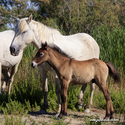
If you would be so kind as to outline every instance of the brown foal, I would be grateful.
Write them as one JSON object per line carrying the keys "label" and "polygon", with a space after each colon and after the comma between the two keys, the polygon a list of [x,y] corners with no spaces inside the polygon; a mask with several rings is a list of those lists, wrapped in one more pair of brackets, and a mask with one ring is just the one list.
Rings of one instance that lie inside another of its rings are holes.
{"label": "brown foal", "polygon": [[61,113],[58,117],[62,117],[62,115],[67,115],[67,92],[69,84],[70,83],[76,84],[80,84],[80,85],[88,83],[91,81],[96,83],[96,84],[100,89],[103,93],[106,101],[106,113],[105,118],[112,118],[113,116],[114,111],[110,95],[110,93],[106,85],[106,81],[109,73],[110,74],[113,76],[113,77],[115,81],[119,81],[120,79],[119,75],[115,67],[109,62],[104,62],[96,58],[84,61],[78,61],[73,59],[69,57],[56,46],[54,45],[51,47],[47,46],[47,43],[43,44],[41,49],[39,49],[31,64],[33,68],[35,68],[39,65],[45,62],[47,62],[56,72],[60,80],[61,88],[61,94],[62,106]]}

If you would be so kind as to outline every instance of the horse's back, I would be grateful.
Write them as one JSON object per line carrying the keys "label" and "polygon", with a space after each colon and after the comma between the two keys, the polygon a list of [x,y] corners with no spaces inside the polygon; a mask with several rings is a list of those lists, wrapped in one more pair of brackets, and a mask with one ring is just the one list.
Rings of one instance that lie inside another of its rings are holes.
{"label": "horse's back", "polygon": [[0,32],[0,36],[4,36],[8,35],[13,37],[14,35],[14,31],[12,30],[8,30]]}
{"label": "horse's back", "polygon": [[[12,30],[8,30],[6,31],[0,32],[0,44],[4,44],[5,45],[6,43],[9,47],[10,45],[14,36],[14,31]],[[8,44],[9,44],[9,45],[8,45]]]}
{"label": "horse's back", "polygon": [[93,58],[99,58],[100,50],[98,45],[96,41],[89,35],[85,33],[78,33],[76,34],[65,36],[62,37],[64,38],[57,43],[55,44],[58,46],[69,55],[75,59],[78,60],[87,60]]}

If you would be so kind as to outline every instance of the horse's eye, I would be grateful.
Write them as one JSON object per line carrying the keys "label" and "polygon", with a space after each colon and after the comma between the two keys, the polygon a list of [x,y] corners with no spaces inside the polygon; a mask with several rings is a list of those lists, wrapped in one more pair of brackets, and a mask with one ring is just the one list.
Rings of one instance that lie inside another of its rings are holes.
{"label": "horse's eye", "polygon": [[42,54],[41,52],[39,56],[42,57],[44,55],[43,51]]}
{"label": "horse's eye", "polygon": [[26,33],[26,31],[23,31],[22,34]]}

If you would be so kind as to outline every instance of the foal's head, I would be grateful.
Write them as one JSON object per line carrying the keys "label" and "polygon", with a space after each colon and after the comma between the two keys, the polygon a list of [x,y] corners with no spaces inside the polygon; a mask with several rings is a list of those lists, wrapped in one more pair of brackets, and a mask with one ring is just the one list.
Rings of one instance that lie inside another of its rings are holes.
{"label": "foal's head", "polygon": [[34,58],[32,61],[31,65],[34,69],[35,68],[39,65],[47,61],[49,57],[47,50],[47,42],[44,44],[42,44],[42,48],[39,49]]}

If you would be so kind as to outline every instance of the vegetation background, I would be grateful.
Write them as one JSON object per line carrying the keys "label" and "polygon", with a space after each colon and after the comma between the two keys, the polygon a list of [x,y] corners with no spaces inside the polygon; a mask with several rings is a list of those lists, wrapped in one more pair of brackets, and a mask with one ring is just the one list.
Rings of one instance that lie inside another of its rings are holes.
{"label": "vegetation background", "polygon": [[[69,35],[80,32],[84,32],[90,34],[96,40],[100,47],[100,59],[104,61],[109,61],[113,63],[120,73],[121,81],[120,83],[116,84],[114,82],[111,78],[108,78],[107,84],[109,88],[114,108],[116,112],[121,114],[125,113],[125,55],[124,57],[125,51],[125,0],[0,0],[0,31],[2,31],[10,29],[14,29],[16,22],[16,17],[20,18],[27,17],[31,14],[33,15],[33,19],[53,28],[57,29],[64,35]],[[33,70],[30,65],[32,59],[36,52],[37,51],[33,45],[29,45],[24,52],[23,58],[19,66],[18,72],[16,73],[12,87],[11,94],[9,97],[6,92],[0,96],[0,112],[12,114],[22,114],[27,113],[30,111],[38,111],[43,103],[43,95],[41,86],[40,77],[38,69]],[[55,82],[52,73],[48,73],[49,81],[49,89],[48,98],[49,104],[48,111],[57,111],[57,98],[55,92]],[[79,93],[81,86],[70,86],[68,92],[68,109],[77,110],[77,97]],[[93,105],[94,107],[106,109],[106,103],[103,94],[99,90],[97,86],[94,94]],[[81,110],[82,112],[89,103],[90,87],[88,86],[85,92],[83,99],[83,104],[84,106]]]}

